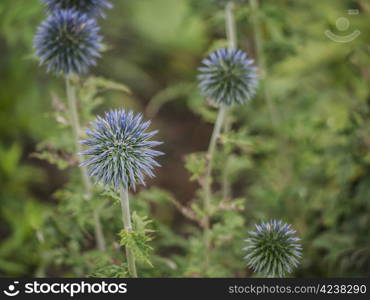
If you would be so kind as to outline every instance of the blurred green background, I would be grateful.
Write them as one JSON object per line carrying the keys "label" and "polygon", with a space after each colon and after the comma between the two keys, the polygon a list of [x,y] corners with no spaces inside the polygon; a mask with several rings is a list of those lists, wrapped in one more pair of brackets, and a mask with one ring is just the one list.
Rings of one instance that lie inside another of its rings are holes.
{"label": "blurred green background", "polygon": [[[251,9],[249,1],[236,7],[239,46],[256,59],[261,69],[262,82],[257,97],[250,103],[234,111],[233,135],[228,140],[238,149],[232,164],[234,197],[244,197],[246,227],[238,235],[244,236],[253,223],[261,219],[280,218],[294,225],[302,239],[304,260],[295,275],[303,277],[352,276],[370,276],[370,88],[370,2],[366,0],[311,1],[301,0],[263,0],[257,10]],[[189,180],[190,176],[184,166],[186,154],[206,150],[212,129],[213,113],[197,92],[195,79],[200,61],[211,49],[225,45],[224,11],[211,0],[116,0],[107,18],[100,21],[107,48],[97,67],[91,73],[128,85],[133,92],[129,95],[113,92],[107,93],[97,113],[111,107],[125,106],[145,113],[146,118],[151,118],[165,143],[162,149],[166,154],[161,160],[162,167],[149,185],[169,192],[184,205],[192,199],[198,186]],[[63,81],[45,73],[33,56],[32,41],[37,26],[45,15],[39,0],[0,0],[0,276],[24,276],[77,274],[51,265],[50,260],[57,245],[43,243],[42,231],[48,226],[48,220],[59,204],[54,193],[68,181],[70,173],[34,156],[37,146],[43,140],[59,136],[59,128],[50,115],[53,109],[53,95],[63,96]],[[159,215],[178,236],[183,236],[187,221],[168,203]],[[349,44],[331,41],[325,34],[326,29],[344,37],[359,29],[362,34]],[[339,17],[347,17],[351,26],[345,31],[338,30],[335,23]],[[244,276],[245,263],[240,256],[240,272],[234,272],[228,276]],[[171,257],[177,250],[170,247],[160,255]],[[359,9],[359,15],[348,15],[348,9]],[[175,271],[166,276],[183,276]]]}

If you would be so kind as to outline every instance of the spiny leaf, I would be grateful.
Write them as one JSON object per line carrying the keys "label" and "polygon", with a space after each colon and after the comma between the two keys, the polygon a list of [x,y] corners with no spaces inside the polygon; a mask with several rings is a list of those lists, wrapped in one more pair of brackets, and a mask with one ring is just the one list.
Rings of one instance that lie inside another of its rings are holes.
{"label": "spiny leaf", "polygon": [[133,225],[136,231],[140,232],[145,234],[148,233],[154,232],[154,230],[147,228],[149,225],[153,223],[153,221],[149,219],[149,218],[145,216],[141,217],[135,212],[134,211],[132,216],[133,224]]}
{"label": "spiny leaf", "polygon": [[91,90],[103,89],[112,90],[123,91],[121,92],[131,93],[130,89],[125,85],[111,80],[106,79],[102,77],[89,77],[84,84],[84,88]]}
{"label": "spiny leaf", "polygon": [[136,231],[132,231],[122,230],[119,234],[121,239],[120,241],[120,245],[123,246],[127,247],[131,249],[133,253],[135,258],[140,261],[142,261],[152,266],[152,265],[149,258],[150,254],[150,252],[154,249],[150,246],[146,244],[152,239],[145,234],[146,233]]}
{"label": "spiny leaf", "polygon": [[149,258],[150,254],[153,248],[147,244],[152,240],[152,237],[148,234],[154,232],[147,226],[153,222],[145,216],[141,217],[134,212],[132,216],[134,231],[121,230],[120,235],[121,239],[120,242],[121,246],[125,246],[130,248],[133,252],[136,259],[144,262],[151,266],[153,266]]}
{"label": "spiny leaf", "polygon": [[206,169],[206,164],[207,162],[204,153],[193,153],[191,154],[186,156],[185,160],[185,166],[187,170],[191,173],[190,181],[200,180],[201,176],[205,173]]}
{"label": "spiny leaf", "polygon": [[195,90],[195,83],[180,82],[180,83],[172,85],[162,90],[155,95],[151,100],[147,108],[147,114],[151,119],[155,116],[163,105],[171,101],[176,100],[180,97],[188,97],[191,92]]}

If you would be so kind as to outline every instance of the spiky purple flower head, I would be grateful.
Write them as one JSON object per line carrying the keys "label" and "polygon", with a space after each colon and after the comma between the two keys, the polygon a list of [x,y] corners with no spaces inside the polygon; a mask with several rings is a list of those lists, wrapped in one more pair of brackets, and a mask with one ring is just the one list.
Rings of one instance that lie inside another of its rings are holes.
{"label": "spiky purple flower head", "polygon": [[34,41],[34,46],[36,53],[40,60],[40,65],[47,65],[47,72],[51,71],[59,75],[69,76],[70,75],[76,75],[87,72],[90,66],[96,65],[96,58],[100,57],[100,51],[102,47],[101,42],[102,38],[99,34],[100,29],[95,19],[89,17],[85,14],[78,11],[67,9],[69,10],[58,10],[49,16],[46,20],[42,22],[37,31]]}
{"label": "spiky purple flower head", "polygon": [[198,76],[200,90],[204,95],[212,100],[217,104],[222,104],[228,106],[235,104],[243,104],[254,96],[258,87],[257,68],[253,66],[254,61],[247,58],[247,54],[241,50],[231,49],[219,49],[211,54],[202,61],[203,66],[198,69],[200,73]]}
{"label": "spiky purple flower head", "polygon": [[91,17],[95,17],[99,16],[101,17],[105,17],[104,10],[109,9],[113,7],[109,1],[103,0],[41,0],[42,4],[43,2],[47,8],[48,12],[52,13],[58,10],[65,9],[71,9],[79,11],[86,14]]}
{"label": "spiky purple flower head", "polygon": [[299,264],[302,248],[298,241],[301,240],[295,236],[296,231],[292,229],[289,224],[286,224],[279,220],[272,220],[268,222],[263,222],[255,226],[257,230],[249,232],[250,237],[245,240],[249,245],[242,250],[247,251],[247,255],[244,257],[248,262],[248,266],[261,275],[269,277],[284,277],[286,273],[291,273],[294,268]]}
{"label": "spiky purple flower head", "polygon": [[121,109],[108,111],[104,117],[97,117],[96,121],[91,123],[92,128],[86,130],[88,138],[80,142],[88,148],[79,154],[88,157],[81,165],[87,167],[89,176],[95,177],[96,181],[101,183],[108,187],[112,187],[117,191],[121,188],[134,187],[137,183],[144,184],[144,176],[154,177],[152,170],[159,165],[154,159],[164,153],[151,149],[162,143],[160,142],[148,140],[155,135],[157,131],[146,132],[151,122],[150,121],[142,122],[142,115]]}

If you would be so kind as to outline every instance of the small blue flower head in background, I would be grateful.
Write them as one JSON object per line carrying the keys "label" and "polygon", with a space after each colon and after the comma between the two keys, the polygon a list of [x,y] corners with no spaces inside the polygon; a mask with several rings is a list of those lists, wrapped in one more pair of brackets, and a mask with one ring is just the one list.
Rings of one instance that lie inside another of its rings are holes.
{"label": "small blue flower head in background", "polygon": [[120,110],[112,110],[106,113],[104,117],[97,117],[96,121],[91,123],[92,128],[86,130],[88,138],[80,142],[86,146],[86,150],[78,154],[88,157],[81,165],[86,166],[88,170],[88,174],[107,187],[112,187],[117,191],[121,188],[135,187],[137,183],[145,185],[144,176],[154,177],[152,170],[159,165],[154,159],[164,153],[151,149],[161,144],[161,142],[148,140],[155,135],[157,131],[146,132],[151,122],[142,122],[142,114],[135,114],[131,111]]}
{"label": "small blue flower head in background", "polygon": [[248,262],[248,266],[260,275],[270,277],[284,277],[287,273],[291,273],[294,268],[299,264],[299,260],[301,257],[302,246],[297,242],[301,239],[295,237],[296,231],[290,228],[290,224],[285,224],[281,221],[274,220],[256,225],[256,230],[249,232],[250,237],[245,240],[249,245],[242,250],[247,251],[247,255],[244,257]]}
{"label": "small blue flower head in background", "polygon": [[214,101],[218,105],[222,104],[228,106],[235,104],[243,104],[254,96],[258,87],[257,68],[253,66],[254,61],[247,58],[247,54],[241,50],[219,49],[211,54],[202,61],[203,66],[198,69],[200,73],[198,76],[200,91],[207,97]]}
{"label": "small blue flower head in background", "polygon": [[40,65],[47,65],[47,72],[51,71],[59,75],[69,76],[70,75],[76,75],[87,72],[90,66],[96,65],[96,58],[100,57],[100,51],[102,47],[101,43],[102,37],[98,34],[100,29],[94,19],[89,18],[86,14],[73,10],[60,10],[55,12],[42,22],[37,31],[34,41],[34,46],[36,53],[40,60]]}
{"label": "small blue flower head in background", "polygon": [[40,0],[47,6],[48,12],[52,13],[58,10],[65,9],[71,9],[79,11],[84,13],[91,17],[105,17],[104,10],[109,9],[113,7],[109,1],[103,0]]}

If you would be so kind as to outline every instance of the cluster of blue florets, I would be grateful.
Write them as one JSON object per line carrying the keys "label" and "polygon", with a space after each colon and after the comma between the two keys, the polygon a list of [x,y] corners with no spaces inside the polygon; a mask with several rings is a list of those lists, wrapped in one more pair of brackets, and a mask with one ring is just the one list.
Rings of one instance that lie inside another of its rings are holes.
{"label": "cluster of blue florets", "polygon": [[298,265],[302,255],[302,247],[300,244],[300,239],[295,235],[296,231],[292,229],[290,224],[286,224],[279,220],[269,220],[271,221],[259,223],[255,225],[255,230],[249,232],[249,237],[245,240],[249,245],[243,249],[247,252],[245,258],[248,262],[248,266],[260,275],[268,277],[283,277],[287,274],[291,273]]}
{"label": "cluster of blue florets", "polygon": [[202,61],[202,65],[199,69],[199,73],[198,77],[200,90],[207,97],[215,102],[216,104],[230,106],[234,104],[243,104],[247,101],[253,98],[256,93],[258,83],[257,68],[253,65],[254,61],[248,58],[246,53],[244,51],[235,49],[219,49],[211,54]]}
{"label": "cluster of blue florets", "polygon": [[142,122],[142,114],[135,114],[131,111],[126,111],[123,109],[109,111],[102,117],[97,117],[95,122],[91,122],[91,128],[86,130],[87,138],[81,141],[87,149],[79,154],[87,158],[81,163],[88,168],[88,175],[95,178],[97,183],[101,183],[108,188],[113,187],[117,192],[122,188],[135,187],[137,183],[145,185],[144,179],[146,176],[150,177],[154,177],[153,169],[159,165],[154,158],[163,154],[163,153],[152,148],[161,144],[161,142],[150,140],[158,131],[147,131],[151,121]]}
{"label": "cluster of blue florets", "polygon": [[100,29],[95,18],[105,16],[104,10],[112,7],[111,3],[105,0],[40,0],[45,5],[48,15],[46,20],[42,22],[37,31],[34,41],[34,47],[41,64],[46,65],[47,70],[63,76],[78,75],[87,72],[91,66],[95,65],[102,49],[102,38],[99,34]]}

